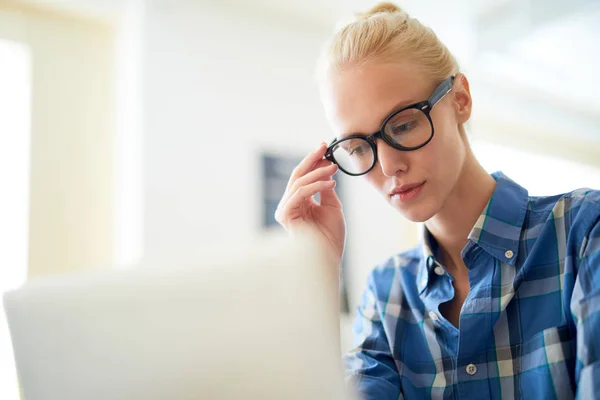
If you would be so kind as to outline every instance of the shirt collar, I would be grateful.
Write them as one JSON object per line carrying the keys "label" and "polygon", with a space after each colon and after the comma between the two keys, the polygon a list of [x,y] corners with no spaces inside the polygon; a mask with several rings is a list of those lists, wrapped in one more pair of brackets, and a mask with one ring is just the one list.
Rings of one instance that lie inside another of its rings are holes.
{"label": "shirt collar", "polygon": [[433,272],[433,268],[438,265],[435,256],[437,252],[437,244],[434,239],[423,223],[421,227],[421,232],[422,240],[420,245],[421,249],[422,258],[420,262],[417,274],[417,287],[420,293],[422,293],[428,285],[430,276]]}
{"label": "shirt collar", "polygon": [[[501,172],[496,172],[491,175],[497,182],[496,187],[488,203],[468,236],[469,242],[463,250],[462,257],[475,244],[495,258],[507,264],[514,265],[518,255],[520,239],[529,199],[527,190],[513,181]],[[436,260],[437,242],[423,224],[421,246],[422,260],[417,276],[417,286],[420,292],[426,288],[433,269],[439,264]]]}
{"label": "shirt collar", "polygon": [[514,265],[518,255],[521,234],[529,202],[528,191],[500,172],[492,174],[497,183],[494,193],[470,233],[468,239],[481,247],[492,256],[505,263]]}

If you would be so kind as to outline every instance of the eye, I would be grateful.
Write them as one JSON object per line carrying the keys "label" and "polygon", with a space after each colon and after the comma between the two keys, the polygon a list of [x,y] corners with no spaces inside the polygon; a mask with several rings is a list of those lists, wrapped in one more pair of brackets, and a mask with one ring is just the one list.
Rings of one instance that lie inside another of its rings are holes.
{"label": "eye", "polygon": [[369,153],[370,149],[370,145],[364,140],[360,139],[353,139],[346,141],[339,146],[344,149],[344,150],[348,156],[359,157]]}
{"label": "eye", "polygon": [[365,150],[366,152],[365,146],[356,146],[356,147],[349,149],[349,154],[352,155],[359,155],[364,154]]}
{"label": "eye", "polygon": [[409,121],[401,123],[394,123],[392,126],[392,134],[396,135],[400,135],[411,131],[417,127],[418,123],[416,120],[411,120],[413,121]]}
{"label": "eye", "polygon": [[405,136],[419,130],[424,127],[423,122],[426,122],[427,118],[425,114],[420,110],[416,108],[408,108],[397,113],[386,123],[385,132],[392,137]]}
{"label": "eye", "polygon": [[360,144],[349,147],[348,152],[349,156],[360,157],[364,156],[370,153],[370,146],[366,143],[362,143]]}

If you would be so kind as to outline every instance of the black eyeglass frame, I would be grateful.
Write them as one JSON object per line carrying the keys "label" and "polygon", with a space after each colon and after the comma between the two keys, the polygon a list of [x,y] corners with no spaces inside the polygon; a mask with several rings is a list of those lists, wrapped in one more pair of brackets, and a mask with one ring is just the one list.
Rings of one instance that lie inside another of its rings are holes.
{"label": "black eyeglass frame", "polygon": [[[430,114],[432,108],[436,104],[450,92],[453,87],[455,75],[452,75],[441,82],[427,100],[410,105],[392,112],[382,123],[379,131],[367,136],[359,134],[352,135],[339,139],[334,139],[328,147],[326,152],[324,158],[336,164],[345,173],[352,176],[358,176],[366,174],[371,171],[377,162],[377,150],[375,140],[379,138],[392,147],[401,151],[413,151],[421,148],[428,144],[432,139],[434,135],[434,126]],[[417,109],[421,111],[426,115],[431,127],[431,135],[425,142],[417,146],[409,147],[402,146],[393,142],[384,132],[385,127],[390,120],[398,114],[409,109]],[[350,173],[340,166],[336,161],[333,155],[333,148],[339,144],[345,141],[358,138],[366,140],[372,148],[374,156],[372,165],[363,173]]]}

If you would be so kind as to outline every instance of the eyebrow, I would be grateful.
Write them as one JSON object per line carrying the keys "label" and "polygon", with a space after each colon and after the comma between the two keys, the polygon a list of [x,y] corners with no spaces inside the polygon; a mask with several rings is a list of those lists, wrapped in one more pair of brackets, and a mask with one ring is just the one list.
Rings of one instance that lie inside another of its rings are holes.
{"label": "eyebrow", "polygon": [[[410,101],[404,101],[400,102],[393,107],[380,122],[379,126],[381,129],[381,124],[393,113],[407,107],[411,106],[420,102],[421,101],[408,100]],[[361,136],[365,137],[369,136],[379,131],[368,133],[361,132],[349,133],[345,133],[336,138],[336,140],[341,140],[351,136]]]}

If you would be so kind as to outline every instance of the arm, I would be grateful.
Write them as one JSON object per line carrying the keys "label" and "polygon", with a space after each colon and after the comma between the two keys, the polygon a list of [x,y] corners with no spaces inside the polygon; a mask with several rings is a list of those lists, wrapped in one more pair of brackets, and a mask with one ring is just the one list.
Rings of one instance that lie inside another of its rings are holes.
{"label": "arm", "polygon": [[571,303],[571,307],[577,328],[577,357],[575,375],[577,383],[577,399],[600,399],[600,222],[596,221],[581,249],[578,273]]}
{"label": "arm", "polygon": [[363,295],[354,323],[354,348],[345,355],[344,362],[348,378],[357,388],[363,399],[368,400],[395,400],[402,399],[400,388],[400,380],[384,329],[381,320],[381,313],[378,306],[373,276],[371,275],[366,289]]}

